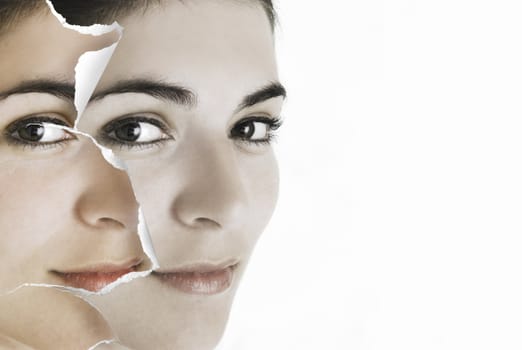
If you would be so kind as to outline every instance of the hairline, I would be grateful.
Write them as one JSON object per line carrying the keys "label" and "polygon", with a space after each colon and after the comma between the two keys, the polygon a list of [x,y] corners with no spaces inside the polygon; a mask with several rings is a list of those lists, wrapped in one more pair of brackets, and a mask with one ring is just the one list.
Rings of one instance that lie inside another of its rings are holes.
{"label": "hairline", "polygon": [[[162,6],[168,4],[169,0],[134,0],[123,5],[116,5],[110,12],[100,13],[96,19],[96,23],[105,24],[111,24],[115,21],[124,19],[141,14],[142,15],[148,11]],[[266,0],[227,0],[246,5],[252,5],[253,2],[260,6],[265,13],[269,22],[272,32],[276,26],[277,16],[274,7],[267,5]],[[188,2],[191,0],[176,0],[183,4]],[[87,24],[78,24],[81,25],[91,25],[95,23],[89,23]],[[59,12],[59,6],[54,6],[57,7],[57,12]],[[78,23],[69,23],[73,25]]]}
{"label": "hairline", "polygon": [[[0,39],[2,38],[10,31],[19,24],[25,21],[34,16],[51,14],[51,12],[45,13],[44,9],[48,9],[48,6],[45,0],[32,0],[30,1],[21,1],[17,4],[13,6],[13,8],[0,16],[0,20],[1,19],[6,21],[0,24]],[[8,18],[4,19],[2,17],[7,14]]]}
{"label": "hairline", "polygon": [[[45,12],[44,10],[49,8],[45,0],[17,0],[17,4],[12,6],[10,10],[5,11],[5,16],[4,23],[0,23],[0,39],[16,26],[36,14],[41,14]],[[127,2],[127,6],[123,5],[117,5],[109,11],[91,14],[92,20],[97,23],[106,24],[110,24],[115,21],[130,17],[141,11],[143,13],[147,12],[150,8],[157,7],[167,3],[167,0],[136,0],[131,3]],[[251,4],[254,2],[264,10],[270,25],[272,33],[276,25],[277,19],[276,13],[272,1],[269,6],[265,0],[234,0],[234,2],[242,3],[246,5]],[[58,12],[60,12],[59,0],[55,0],[53,4]],[[184,3],[191,0],[178,0],[179,2]],[[2,0],[5,1],[15,1],[13,0]],[[0,19],[3,17],[0,12]],[[89,25],[93,23],[79,25]],[[73,25],[78,23],[69,23]]]}

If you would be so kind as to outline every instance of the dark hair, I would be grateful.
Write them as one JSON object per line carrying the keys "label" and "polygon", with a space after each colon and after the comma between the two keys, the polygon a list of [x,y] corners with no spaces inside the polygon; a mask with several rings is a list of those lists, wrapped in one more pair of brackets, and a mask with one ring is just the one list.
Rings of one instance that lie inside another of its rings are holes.
{"label": "dark hair", "polygon": [[[51,0],[56,11],[66,18],[67,22],[70,24],[86,26],[97,23],[104,24],[110,24],[117,19],[138,11],[144,12],[151,6],[159,4],[166,0]],[[22,20],[46,8],[47,4],[45,0],[0,0],[0,36]],[[277,17],[272,0],[257,0],[262,6],[266,13],[273,30]]]}
{"label": "dark hair", "polygon": [[[149,7],[160,4],[166,0],[81,0],[77,1],[71,0],[52,0],[53,5],[58,13],[65,17],[68,23],[77,25],[88,26],[96,23],[103,24],[109,24],[118,18],[126,16],[139,11],[145,12]],[[267,15],[272,28],[276,25],[276,13],[273,5],[272,0],[256,0],[262,5]]]}
{"label": "dark hair", "polygon": [[29,16],[47,6],[45,0],[0,0],[0,35],[11,28],[13,25]]}

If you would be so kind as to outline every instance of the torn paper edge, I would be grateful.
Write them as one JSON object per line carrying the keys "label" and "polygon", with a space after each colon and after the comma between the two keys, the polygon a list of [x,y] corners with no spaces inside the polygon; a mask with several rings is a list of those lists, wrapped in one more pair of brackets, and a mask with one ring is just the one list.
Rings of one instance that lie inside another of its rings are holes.
{"label": "torn paper edge", "polygon": [[[103,157],[112,165],[116,168],[128,172],[125,162],[117,157],[112,150],[99,144],[91,135],[81,132],[76,128],[87,105],[113,54],[123,35],[123,28],[116,22],[109,26],[104,26],[105,29],[117,30],[119,34],[118,40],[110,46],[97,51],[87,51],[81,55],[75,68],[75,97],[74,102],[77,113],[74,128],[68,130],[85,136],[91,139],[94,144],[101,150]],[[155,254],[147,225],[140,205],[139,209],[138,234],[143,249],[152,264],[151,271],[159,267],[158,259]],[[129,281],[140,276],[131,274],[126,275],[102,289],[99,293],[103,294],[109,292],[114,288],[113,284],[116,284]],[[72,26],[63,23],[62,20],[66,23],[62,16],[55,11],[53,6],[51,9],[66,28],[71,28],[82,32],[91,27]],[[98,27],[94,27],[87,31],[89,34]],[[129,275],[134,276],[128,280],[124,279]],[[46,0],[52,6],[51,0]]]}
{"label": "torn paper edge", "polygon": [[77,115],[74,127],[76,128],[85,109],[115,50],[121,38],[121,31],[117,42],[109,46],[97,51],[89,51],[85,52],[81,55],[75,68],[75,91],[74,104],[77,111]]}
{"label": "torn paper edge", "polygon": [[110,25],[95,24],[88,26],[83,26],[73,25],[69,24],[63,16],[55,10],[52,0],[46,0],[46,2],[53,15],[57,18],[64,28],[70,29],[80,33],[89,35],[98,36],[109,33],[116,29],[121,33],[123,28],[116,22]]}
{"label": "torn paper edge", "polygon": [[[64,28],[88,35],[99,36],[116,30],[120,36],[113,44],[98,51],[88,51],[81,55],[75,68],[75,95],[74,104],[77,111],[77,117],[73,128],[63,127],[67,131],[88,137],[101,152],[105,160],[111,165],[120,170],[127,172],[127,168],[124,162],[120,159],[109,149],[101,145],[90,135],[77,130],[77,124],[87,105],[92,94],[122,37],[123,29],[116,21],[111,25],[103,25],[97,24],[89,26],[68,25],[65,18],[56,11],[51,0],[45,0],[51,12],[58,20]],[[155,269],[159,267],[158,261],[153,248],[149,232],[140,205],[138,215],[138,234],[142,248],[150,260],[152,265],[149,270],[125,274],[99,291],[93,292],[83,289],[61,285],[34,283],[25,283],[5,293],[0,294],[0,296],[9,295],[25,287],[37,287],[52,288],[71,293],[89,304],[102,314],[100,310],[84,297],[91,295],[101,295],[109,293],[117,286],[123,283],[127,283],[137,278],[142,278],[147,276]],[[94,349],[100,345],[116,343],[116,339],[101,340],[92,346],[88,350]]]}
{"label": "torn paper edge", "polygon": [[116,156],[112,150],[98,143],[96,139],[91,135],[87,133],[78,130],[76,127],[72,128],[66,126],[58,125],[53,125],[52,127],[59,128],[74,134],[80,135],[86,137],[92,141],[97,148],[101,151],[102,155],[107,162],[115,168],[127,172],[128,169],[125,162]]}
{"label": "torn paper edge", "polygon": [[64,28],[76,31],[81,34],[96,36],[110,33],[114,31],[118,32],[118,39],[111,45],[97,51],[89,51],[85,52],[81,55],[75,68],[75,95],[74,102],[77,112],[77,116],[74,127],[76,128],[81,116],[87,105],[92,94],[111,58],[113,53],[122,37],[123,31],[123,27],[116,22],[109,25],[96,24],[89,26],[70,25],[63,16],[57,12],[51,0],[45,0],[52,14],[54,15]]}
{"label": "torn paper edge", "polygon": [[[88,51],[83,53],[79,58],[75,68],[75,97],[74,102],[77,113],[77,117],[73,128],[63,126],[62,128],[72,133],[82,135],[90,139],[101,152],[103,157],[109,164],[118,169],[127,172],[128,177],[127,167],[124,161],[118,158],[112,150],[99,144],[94,137],[77,129],[77,124],[113,54],[122,37],[123,32],[123,28],[116,22],[110,25],[101,25],[97,24],[89,26],[83,26],[71,25],[67,23],[65,18],[55,10],[51,0],[45,0],[52,13],[66,29],[74,30],[82,34],[99,36],[116,30],[119,35],[118,39],[111,45],[97,51]],[[59,288],[75,292],[79,295],[101,295],[109,293],[118,285],[122,283],[127,283],[136,278],[144,277],[150,274],[153,270],[158,268],[159,264],[152,245],[152,241],[145,220],[141,206],[139,206],[138,217],[138,225],[137,229],[141,245],[143,250],[151,262],[151,268],[145,271],[133,272],[124,275],[97,292],[93,292],[82,289],[59,285],[54,285],[27,283],[20,286],[43,286]]]}
{"label": "torn paper edge", "polygon": [[117,339],[112,339],[108,340],[102,340],[95,344],[86,350],[93,350],[98,347],[102,345],[109,345],[115,343],[119,342],[118,341]]}
{"label": "torn paper edge", "polygon": [[[137,230],[141,245],[143,250],[151,262],[152,266],[149,272],[160,267],[153,246],[151,237],[141,205],[139,205],[138,212],[138,223]],[[87,133],[71,128],[64,126],[56,125],[55,127],[65,130],[71,133],[81,135],[90,139],[94,144],[101,151],[102,155],[107,162],[114,167],[120,170],[127,172],[127,167],[125,162],[116,156],[112,150],[98,143],[94,137]],[[129,274],[122,276],[122,278],[129,275]]]}
{"label": "torn paper edge", "polygon": [[[88,300],[84,298],[85,294],[83,289],[79,289],[61,286],[62,285],[42,284],[27,283],[21,285],[10,291],[6,293],[1,294],[0,297],[1,297],[16,293],[19,290],[26,287],[52,288],[61,292],[68,293],[73,296],[78,298],[90,305],[92,307],[99,313],[103,315],[101,311],[98,307]],[[109,345],[113,343],[117,343],[119,340],[115,338],[106,339],[99,341],[93,345],[88,348],[88,350],[94,349],[99,346],[105,344]],[[95,294],[94,292],[90,294]]]}
{"label": "torn paper edge", "polygon": [[116,280],[107,285],[99,291],[95,292],[80,288],[71,287],[69,286],[56,284],[38,283],[24,283],[9,291],[1,294],[0,296],[9,295],[14,293],[21,288],[26,287],[49,287],[63,290],[73,292],[76,296],[83,297],[95,295],[104,295],[110,293],[113,289],[121,284],[128,283],[137,278],[147,277],[152,272],[152,268],[144,271],[137,271],[128,273],[120,277]]}
{"label": "torn paper edge", "polygon": [[152,241],[151,237],[141,206],[139,206],[139,210],[138,233],[141,242],[142,248],[147,256],[148,256],[152,264],[151,270],[157,270],[160,266],[154,250]]}

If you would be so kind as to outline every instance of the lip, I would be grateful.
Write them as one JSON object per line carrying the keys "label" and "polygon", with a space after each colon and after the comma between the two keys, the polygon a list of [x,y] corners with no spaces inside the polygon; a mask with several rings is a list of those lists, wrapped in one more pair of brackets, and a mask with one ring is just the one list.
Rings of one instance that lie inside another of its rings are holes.
{"label": "lip", "polygon": [[169,270],[155,270],[152,274],[157,277],[165,284],[187,294],[200,295],[214,295],[222,293],[226,291],[230,288],[234,277],[234,273],[239,263],[236,259],[235,261],[229,261],[219,264],[205,263],[201,263],[186,265],[182,267]]}
{"label": "lip", "polygon": [[98,292],[108,285],[114,282],[124,275],[138,270],[142,260],[138,259],[134,259],[126,263],[122,264],[104,263],[91,265],[72,270],[64,271],[52,270],[51,272],[59,277],[67,286],[84,289],[93,292]]}

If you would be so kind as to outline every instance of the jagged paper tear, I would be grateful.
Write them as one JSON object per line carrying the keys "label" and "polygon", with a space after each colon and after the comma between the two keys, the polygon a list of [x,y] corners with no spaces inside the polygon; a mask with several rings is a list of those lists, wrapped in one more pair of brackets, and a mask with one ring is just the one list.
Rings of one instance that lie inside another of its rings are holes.
{"label": "jagged paper tear", "polygon": [[[45,0],[51,12],[65,28],[85,35],[100,36],[115,31],[119,34],[117,40],[111,45],[97,51],[88,51],[81,55],[75,68],[75,95],[74,104],[77,111],[77,118],[73,128],[57,126],[63,128],[69,132],[88,137],[101,152],[105,160],[114,167],[123,171],[127,170],[126,164],[109,149],[101,145],[90,135],[77,130],[77,124],[89,101],[95,88],[99,81],[122,36],[123,28],[116,22],[111,25],[103,25],[97,24],[89,26],[68,25],[65,18],[58,13],[50,0]],[[100,295],[110,293],[117,285],[129,282],[136,278],[144,277],[148,275],[159,266],[141,208],[138,213],[139,217],[137,230],[143,250],[151,262],[151,269],[144,271],[132,272],[125,275],[96,292],[60,285],[36,283],[25,283],[1,295],[8,295],[16,292],[20,289],[26,287],[36,287],[55,288],[70,292],[80,298],[99,311],[85,296],[95,294]],[[115,339],[106,339],[93,345],[88,349],[127,349]],[[0,338],[0,347],[13,342],[9,338]]]}
{"label": "jagged paper tear", "polygon": [[[97,36],[109,33],[116,30],[119,35],[118,40],[109,46],[97,51],[88,51],[81,55],[75,68],[75,97],[74,101],[77,113],[74,129],[67,128],[71,132],[78,133],[91,139],[94,144],[99,148],[103,156],[111,165],[120,170],[127,171],[125,163],[114,154],[111,149],[102,146],[90,135],[82,132],[77,129],[78,123],[91,97],[123,34],[123,28],[116,22],[110,25],[101,25],[97,24],[86,27],[68,24],[63,16],[56,12],[52,4],[51,0],[46,0],[52,12],[60,22],[64,28],[71,29],[83,34],[93,35]],[[152,264],[151,270],[147,271],[130,273],[123,276],[116,281],[103,288],[98,294],[104,294],[108,293],[117,285],[121,283],[126,283],[137,277],[143,277],[149,274],[152,270],[159,267],[158,261],[155,255],[150,235],[140,206],[139,213],[138,234],[144,251],[150,260]]]}
{"label": "jagged paper tear", "polygon": [[94,349],[103,350],[119,350],[130,349],[122,345],[115,339],[111,339],[113,340],[103,340],[97,343],[88,349],[89,350],[96,350]]}
{"label": "jagged paper tear", "polygon": [[[61,292],[66,293],[72,297],[77,298],[88,304],[88,305],[101,314],[100,310],[97,307],[87,300],[79,293],[71,293],[70,288],[64,288],[63,286],[59,286],[44,284],[24,284],[6,293],[1,295],[1,297],[7,297],[18,292],[20,290],[24,288],[40,288],[51,289]],[[97,341],[94,345],[90,345],[87,349],[95,349],[93,348],[113,350],[121,349],[129,349],[120,343],[115,334],[113,337]],[[0,349],[32,349],[34,348],[19,342],[19,340],[12,338],[3,334],[0,334]],[[37,314],[37,317],[41,319],[42,314]]]}
{"label": "jagged paper tear", "polygon": [[[89,35],[98,36],[115,31],[119,34],[118,39],[113,44],[98,51],[88,51],[81,55],[75,68],[75,106],[77,110],[77,117],[74,128],[60,127],[70,132],[88,137],[100,150],[105,160],[117,169],[125,171],[127,170],[125,163],[120,159],[108,148],[102,146],[90,135],[82,132],[77,129],[77,124],[101,77],[110,59],[122,36],[123,28],[116,22],[110,25],[101,25],[97,24],[89,26],[83,26],[71,25],[66,22],[66,19],[55,10],[51,0],[45,0],[52,13],[60,22],[64,28],[76,31],[82,34]],[[152,264],[151,269],[146,271],[132,272],[121,277],[98,292],[91,292],[86,290],[64,286],[43,284],[26,283],[18,287],[29,286],[41,286],[62,288],[74,292],[78,295],[104,294],[108,293],[118,285],[122,283],[126,283],[136,278],[147,276],[154,269],[159,267],[158,261],[155,255],[152,243],[142,211],[140,206],[139,213],[139,218],[137,230],[143,250],[150,260]]]}
{"label": "jagged paper tear", "polygon": [[108,25],[96,24],[88,26],[84,26],[72,25],[66,22],[66,19],[59,13],[55,9],[53,5],[51,0],[46,0],[46,2],[51,11],[53,15],[57,18],[64,28],[68,29],[73,30],[82,34],[97,36],[109,33],[115,30],[119,30],[121,34],[122,27],[115,23]]}
{"label": "jagged paper tear", "polygon": [[[77,117],[75,123],[76,128],[93,92],[101,77],[118,43],[116,42],[110,46],[97,51],[93,51],[85,52],[79,59],[78,63],[75,68],[75,97],[74,102],[77,112]],[[121,39],[121,31],[119,40]]]}

